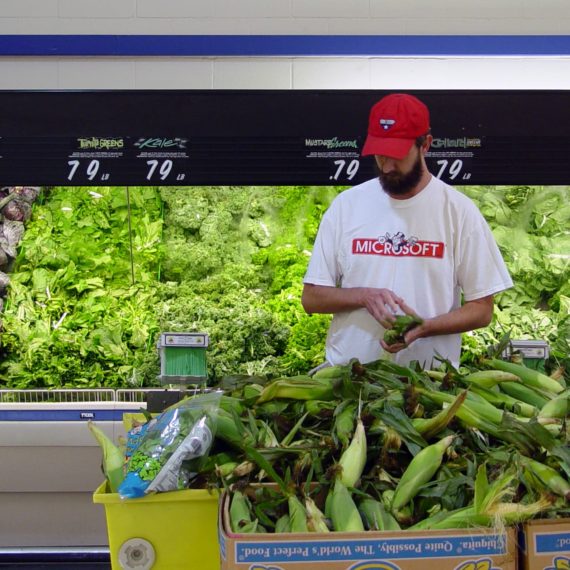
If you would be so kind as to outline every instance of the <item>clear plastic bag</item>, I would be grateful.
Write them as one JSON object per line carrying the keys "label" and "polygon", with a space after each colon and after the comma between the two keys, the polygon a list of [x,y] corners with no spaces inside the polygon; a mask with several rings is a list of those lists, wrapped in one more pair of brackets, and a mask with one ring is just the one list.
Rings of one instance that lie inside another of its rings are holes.
{"label": "clear plastic bag", "polygon": [[128,460],[126,476],[119,488],[119,495],[124,498],[136,498],[152,492],[161,492],[179,490],[185,488],[189,477],[182,467],[182,462],[191,459],[208,455],[214,439],[215,417],[221,398],[222,392],[212,392],[185,399],[170,407],[150,422]]}

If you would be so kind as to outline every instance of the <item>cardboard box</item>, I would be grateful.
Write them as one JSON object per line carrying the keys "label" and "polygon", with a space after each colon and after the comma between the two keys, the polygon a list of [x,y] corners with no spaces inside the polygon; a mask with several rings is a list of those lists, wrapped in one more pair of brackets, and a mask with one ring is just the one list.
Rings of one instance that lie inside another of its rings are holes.
{"label": "cardboard box", "polygon": [[522,555],[522,569],[527,570],[570,570],[570,519],[556,519],[542,520],[538,519],[524,523],[520,538]]}
{"label": "cardboard box", "polygon": [[236,534],[231,532],[229,521],[229,498],[226,493],[220,502],[219,523],[219,539],[222,570],[517,570],[517,547],[515,530],[511,527],[503,534],[482,530],[425,531],[419,532],[405,531],[391,532],[285,534]]}

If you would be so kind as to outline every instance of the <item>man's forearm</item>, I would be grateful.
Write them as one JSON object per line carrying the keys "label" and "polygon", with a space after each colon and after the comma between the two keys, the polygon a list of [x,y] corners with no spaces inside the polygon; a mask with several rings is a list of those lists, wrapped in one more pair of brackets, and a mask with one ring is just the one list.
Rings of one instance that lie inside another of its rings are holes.
{"label": "man's forearm", "polygon": [[307,313],[335,313],[362,308],[362,297],[361,288],[345,288],[331,287],[309,284],[305,284],[302,295],[301,301],[304,308]]}
{"label": "man's forearm", "polygon": [[445,314],[425,320],[424,324],[409,332],[410,336],[406,335],[406,339],[409,343],[418,338],[449,334],[453,334],[465,332],[486,326],[490,323],[493,312],[493,295],[465,303],[464,305]]}

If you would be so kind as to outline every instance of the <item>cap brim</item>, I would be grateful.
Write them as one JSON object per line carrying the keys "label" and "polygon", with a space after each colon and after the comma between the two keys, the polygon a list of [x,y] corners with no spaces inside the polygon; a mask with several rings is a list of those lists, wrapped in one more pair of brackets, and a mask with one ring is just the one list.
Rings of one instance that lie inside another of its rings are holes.
{"label": "cap brim", "polygon": [[375,137],[371,135],[368,135],[361,153],[362,156],[373,155],[379,155],[397,159],[402,159],[407,155],[415,141],[415,139],[403,139],[397,138]]}

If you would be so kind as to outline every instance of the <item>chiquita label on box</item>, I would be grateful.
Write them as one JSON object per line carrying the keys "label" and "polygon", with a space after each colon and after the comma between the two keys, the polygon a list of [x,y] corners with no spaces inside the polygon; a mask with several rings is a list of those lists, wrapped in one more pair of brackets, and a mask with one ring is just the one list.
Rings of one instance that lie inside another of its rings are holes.
{"label": "chiquita label on box", "polygon": [[[259,568],[263,568],[263,563],[274,565],[281,563],[302,562],[367,561],[372,564],[371,560],[387,560],[394,561],[404,559],[469,558],[476,560],[508,553],[506,535],[487,535],[479,537],[456,536],[436,537],[392,538],[381,540],[351,540],[287,541],[258,542],[250,540],[242,542],[238,539],[234,545],[236,562],[240,564],[260,564]],[[376,567],[385,570],[399,570],[393,563],[385,566],[353,566],[352,570],[371,570]],[[492,570],[492,565],[482,565],[472,567],[483,570]]]}
{"label": "chiquita label on box", "polygon": [[[372,561],[359,562],[347,568],[347,570],[402,570],[399,566],[392,562],[371,560]],[[454,570],[502,570],[494,565],[491,560],[487,558],[481,558],[461,562]],[[280,566],[260,564],[253,564],[247,570],[283,570]],[[554,570],[564,570],[565,567],[561,567]]]}
{"label": "chiquita label on box", "polygon": [[560,532],[556,533],[538,533],[534,535],[535,545],[535,552],[537,555],[561,553],[565,553],[570,556],[570,532]]}

